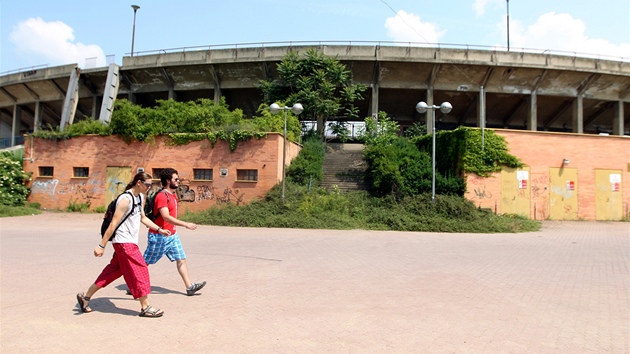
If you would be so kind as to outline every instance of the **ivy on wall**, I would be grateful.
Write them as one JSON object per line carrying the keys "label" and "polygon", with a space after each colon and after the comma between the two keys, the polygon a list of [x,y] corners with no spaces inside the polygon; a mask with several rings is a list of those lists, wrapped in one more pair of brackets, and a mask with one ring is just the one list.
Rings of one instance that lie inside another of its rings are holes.
{"label": "ivy on wall", "polygon": [[[477,128],[461,127],[451,131],[441,131],[436,134],[436,169],[441,173],[454,173],[462,177],[464,172],[477,174],[484,177],[501,170],[501,165],[515,168],[524,166],[522,162],[516,157],[510,154],[505,139],[491,130],[483,130]],[[420,136],[412,139],[420,150],[431,152],[432,146],[432,139],[431,135]]]}
{"label": "ivy on wall", "polygon": [[[93,119],[82,120],[71,125],[65,131],[61,132],[58,127],[40,130],[33,136],[53,140],[60,140],[89,134],[108,135],[116,135],[128,143],[132,141],[149,142],[154,141],[156,136],[168,136],[172,145],[183,145],[193,141],[208,139],[213,147],[218,139],[228,142],[231,152],[235,150],[239,142],[255,138],[259,139],[267,136],[268,132],[283,132],[284,124],[284,116],[271,114],[266,105],[261,105],[258,111],[259,115],[251,118],[244,117],[240,109],[230,110],[223,99],[220,104],[208,99],[201,99],[194,102],[179,102],[172,100],[158,100],[156,107],[144,107],[133,104],[126,99],[116,100],[116,103],[109,126]],[[287,116],[287,138],[292,141],[298,141],[301,132],[301,128],[298,118],[290,112]]]}

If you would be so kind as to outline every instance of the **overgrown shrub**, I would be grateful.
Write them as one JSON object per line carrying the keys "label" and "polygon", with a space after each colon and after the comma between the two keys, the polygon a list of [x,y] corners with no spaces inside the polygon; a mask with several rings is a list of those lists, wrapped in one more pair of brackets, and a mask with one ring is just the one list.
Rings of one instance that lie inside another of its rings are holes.
{"label": "overgrown shrub", "polygon": [[70,124],[62,133],[59,127],[51,128],[53,127],[48,127],[48,129],[40,129],[32,134],[36,137],[55,140],[57,139],[62,140],[89,134],[95,134],[103,136],[110,135],[112,134],[112,128],[108,125],[104,124],[98,120],[90,118]]}
{"label": "overgrown shrub", "polygon": [[431,200],[431,194],[423,194],[398,198],[391,195],[377,198],[363,191],[343,192],[318,188],[308,191],[306,187],[289,182],[286,185],[286,197],[282,199],[279,185],[275,186],[263,199],[243,206],[226,205],[197,212],[190,212],[183,215],[182,219],[200,224],[230,226],[255,227],[277,227],[323,229],[348,229],[453,232],[477,232],[481,233],[534,231],[540,229],[540,223],[520,217],[495,215],[489,212],[476,208],[473,203],[460,196],[437,195],[435,201]]}
{"label": "overgrown shrub", "polygon": [[319,186],[323,178],[323,165],[325,154],[325,144],[316,136],[305,141],[303,147],[297,157],[293,159],[286,173],[287,179],[295,183],[305,186],[311,185],[314,186]]}
{"label": "overgrown shrub", "polygon": [[[488,176],[491,172],[501,171],[501,165],[512,167],[523,167],[522,162],[516,157],[510,154],[504,138],[493,131],[486,129],[483,133],[480,129],[465,127],[461,127],[451,131],[441,131],[436,133],[436,169],[441,174],[451,173],[461,177],[465,172],[474,173],[480,176]],[[420,150],[428,152],[432,151],[432,135],[412,138],[412,140]]]}
{"label": "overgrown shrub", "polygon": [[25,206],[26,198],[30,192],[30,189],[26,187],[25,183],[30,179],[30,175],[24,172],[22,168],[22,154],[15,154],[8,152],[4,152],[0,154],[0,204],[11,206]]}
{"label": "overgrown shrub", "polygon": [[[214,145],[218,138],[229,143],[232,151],[236,148],[239,141],[265,137],[267,132],[277,132],[282,133],[284,129],[284,114],[272,115],[266,105],[261,105],[258,112],[259,116],[251,118],[245,118],[241,109],[230,111],[224,99],[218,104],[208,99],[201,99],[196,101],[182,102],[171,100],[158,100],[155,107],[144,107],[136,105],[125,99],[116,100],[110,124],[106,125],[91,119],[78,122],[69,126],[62,132],[58,127],[40,130],[33,136],[54,140],[59,139],[66,139],[87,134],[111,135],[116,134],[128,143],[133,140],[145,142],[152,142],[156,136],[168,136],[174,145],[188,144],[189,142],[207,139]],[[299,141],[301,126],[295,114],[287,113],[287,136],[289,140]]]}

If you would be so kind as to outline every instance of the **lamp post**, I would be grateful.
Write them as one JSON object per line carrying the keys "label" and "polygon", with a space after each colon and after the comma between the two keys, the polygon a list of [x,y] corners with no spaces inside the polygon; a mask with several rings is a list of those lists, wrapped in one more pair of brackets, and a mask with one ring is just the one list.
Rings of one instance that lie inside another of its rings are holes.
{"label": "lamp post", "polygon": [[282,174],[282,197],[284,200],[285,194],[285,180],[286,158],[286,153],[287,131],[287,111],[290,110],[297,115],[301,114],[304,110],[302,105],[299,103],[294,104],[292,107],[285,106],[281,107],[276,103],[272,103],[269,107],[270,112],[273,114],[277,114],[280,110],[284,111],[284,128],[283,151]]}
{"label": "lamp post", "polygon": [[421,114],[427,112],[427,110],[431,110],[432,128],[432,201],[436,200],[435,199],[435,190],[436,168],[436,156],[435,118],[435,110],[438,109],[443,113],[448,114],[452,109],[452,105],[448,102],[444,102],[439,106],[433,105],[429,106],[423,100],[416,105],[416,111]]}
{"label": "lamp post", "polygon": [[510,49],[510,43],[509,34],[510,30],[509,25],[509,0],[506,0],[507,8],[507,50],[509,53]]}
{"label": "lamp post", "polygon": [[138,5],[131,5],[131,6],[133,9],[134,13],[133,26],[132,35],[131,52],[131,56],[133,56],[134,52],[134,47],[135,33],[136,15],[137,10],[140,8]]}

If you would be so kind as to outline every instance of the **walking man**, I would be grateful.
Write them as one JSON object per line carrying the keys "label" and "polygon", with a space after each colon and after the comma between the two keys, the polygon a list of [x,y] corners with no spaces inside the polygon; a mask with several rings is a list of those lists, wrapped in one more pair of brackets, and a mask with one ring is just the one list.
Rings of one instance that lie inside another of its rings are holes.
{"label": "walking man", "polygon": [[[188,272],[185,253],[175,226],[181,226],[194,231],[198,225],[182,221],[177,219],[178,207],[178,201],[176,191],[180,183],[177,170],[170,168],[166,168],[160,172],[160,178],[163,189],[155,197],[154,205],[155,223],[158,227],[157,230],[153,229],[149,229],[148,236],[148,245],[143,255],[147,265],[155,264],[160,260],[163,255],[167,256],[171,262],[176,261],[177,269],[186,287],[186,295],[192,296],[206,285],[205,281],[198,283],[191,282]],[[170,236],[165,236],[159,233],[162,229],[170,231]]]}

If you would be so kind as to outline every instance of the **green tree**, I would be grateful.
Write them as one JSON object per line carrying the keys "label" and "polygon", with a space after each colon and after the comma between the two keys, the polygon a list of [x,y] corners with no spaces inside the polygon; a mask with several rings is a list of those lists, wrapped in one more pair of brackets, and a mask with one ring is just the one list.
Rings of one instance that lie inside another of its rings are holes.
{"label": "green tree", "polygon": [[363,99],[363,95],[367,88],[362,84],[353,84],[351,72],[335,57],[330,57],[315,49],[308,49],[302,58],[297,51],[289,51],[278,66],[279,79],[275,80],[260,81],[260,87],[263,93],[265,102],[281,101],[291,103],[301,103],[304,107],[303,118],[317,122],[317,132],[320,137],[324,138],[324,128],[328,120],[334,117],[335,120],[347,120],[358,119],[359,110],[355,103]]}

